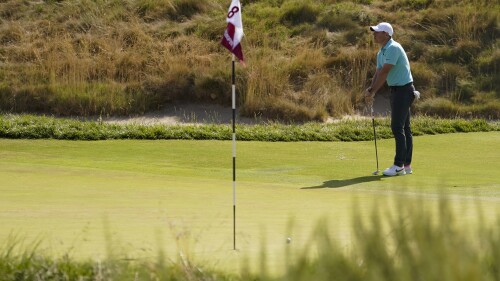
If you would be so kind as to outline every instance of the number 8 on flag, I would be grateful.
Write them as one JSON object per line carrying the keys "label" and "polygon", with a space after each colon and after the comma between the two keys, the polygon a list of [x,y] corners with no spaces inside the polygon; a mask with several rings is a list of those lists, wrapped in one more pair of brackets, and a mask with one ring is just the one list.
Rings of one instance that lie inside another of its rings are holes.
{"label": "number 8 on flag", "polygon": [[233,0],[229,8],[226,21],[228,24],[223,37],[221,41],[221,44],[234,54],[240,61],[244,61],[242,49],[240,43],[244,34],[243,29],[241,13],[241,5],[239,0]]}

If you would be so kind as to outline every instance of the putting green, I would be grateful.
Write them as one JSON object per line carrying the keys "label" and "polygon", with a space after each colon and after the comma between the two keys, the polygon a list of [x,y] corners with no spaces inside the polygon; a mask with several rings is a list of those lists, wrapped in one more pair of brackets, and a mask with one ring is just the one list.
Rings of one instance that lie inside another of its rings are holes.
{"label": "putting green", "polygon": [[[110,254],[132,258],[155,257],[161,248],[173,260],[181,252],[216,268],[238,270],[242,257],[257,258],[264,244],[270,261],[276,260],[287,246],[299,248],[310,241],[312,232],[319,219],[327,221],[333,236],[348,245],[353,211],[357,210],[363,216],[369,216],[375,206],[386,206],[405,198],[434,204],[442,193],[450,195],[452,204],[467,225],[475,220],[475,206],[479,203],[486,218],[495,219],[500,213],[500,132],[415,137],[413,175],[390,178],[370,175],[376,168],[374,142],[311,142],[289,143],[237,142],[237,251],[233,251],[232,208],[232,143],[228,141],[146,141],[126,140],[89,142],[45,140],[0,140],[0,240],[7,244],[13,236],[25,242],[41,240],[40,249],[51,255],[68,254],[77,258],[101,259]],[[382,140],[378,142],[381,170],[392,164],[394,140]],[[292,243],[285,243],[290,235]]]}

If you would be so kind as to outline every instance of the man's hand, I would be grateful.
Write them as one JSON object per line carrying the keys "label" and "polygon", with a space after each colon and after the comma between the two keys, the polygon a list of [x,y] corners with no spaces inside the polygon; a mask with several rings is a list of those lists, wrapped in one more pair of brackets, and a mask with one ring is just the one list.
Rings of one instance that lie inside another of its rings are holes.
{"label": "man's hand", "polygon": [[369,104],[372,104],[374,100],[374,97],[375,93],[373,92],[371,87],[370,87],[365,90],[365,102]]}

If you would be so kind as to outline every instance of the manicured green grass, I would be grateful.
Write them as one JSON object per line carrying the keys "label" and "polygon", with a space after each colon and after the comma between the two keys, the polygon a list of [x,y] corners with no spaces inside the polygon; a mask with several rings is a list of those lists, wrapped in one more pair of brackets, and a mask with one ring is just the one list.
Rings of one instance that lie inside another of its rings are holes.
{"label": "manicured green grass", "polygon": [[[500,175],[497,170],[500,163],[500,132],[489,132],[415,137],[414,174],[402,177],[388,178],[370,175],[375,169],[375,156],[373,142],[237,142],[237,251],[232,250],[232,161],[230,141],[161,141],[114,140],[88,142],[51,140],[0,140],[0,241],[8,241],[8,237],[16,236],[27,242],[41,240],[39,248],[48,256],[59,256],[66,253],[77,259],[103,259],[109,256],[121,258],[154,258],[162,248],[169,259],[177,260],[180,252],[210,268],[238,271],[245,256],[254,262],[261,256],[261,248],[265,248],[270,268],[279,272],[283,267],[283,254],[286,247],[298,249],[311,242],[313,229],[320,218],[330,225],[331,236],[347,246],[352,240],[351,228],[354,209],[364,218],[369,218],[375,205],[385,214],[391,214],[395,203],[405,198],[415,202],[422,199],[422,206],[435,206],[441,193],[450,195],[452,209],[457,213],[458,223],[463,229],[476,225],[475,207],[480,204],[487,224],[497,217],[500,211]],[[382,140],[378,142],[381,169],[391,164],[393,155],[393,140]],[[291,244],[285,244],[288,236],[293,239]]]}

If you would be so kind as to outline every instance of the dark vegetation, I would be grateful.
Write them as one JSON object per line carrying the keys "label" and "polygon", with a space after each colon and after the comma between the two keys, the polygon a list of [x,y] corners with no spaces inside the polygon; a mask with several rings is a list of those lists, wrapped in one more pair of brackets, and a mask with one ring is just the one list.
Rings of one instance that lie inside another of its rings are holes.
{"label": "dark vegetation", "polygon": [[[2,115],[0,119],[0,138],[29,139],[48,139],[89,140],[124,139],[176,139],[199,140],[232,140],[232,127],[226,124],[184,125],[152,125],[130,124],[125,125],[113,124],[96,121],[81,121],[70,119],[28,115]],[[276,122],[257,125],[237,125],[237,141],[364,141],[373,140],[372,122],[369,118],[360,120],[347,120],[329,124],[314,122],[302,124],[285,124]],[[412,131],[414,136],[434,134],[478,132],[500,131],[500,122],[487,122],[483,119],[466,120],[462,119],[439,119],[427,117],[419,117],[413,119]],[[386,118],[381,118],[376,120],[377,128],[377,138],[393,138],[390,128],[390,121]]]}

